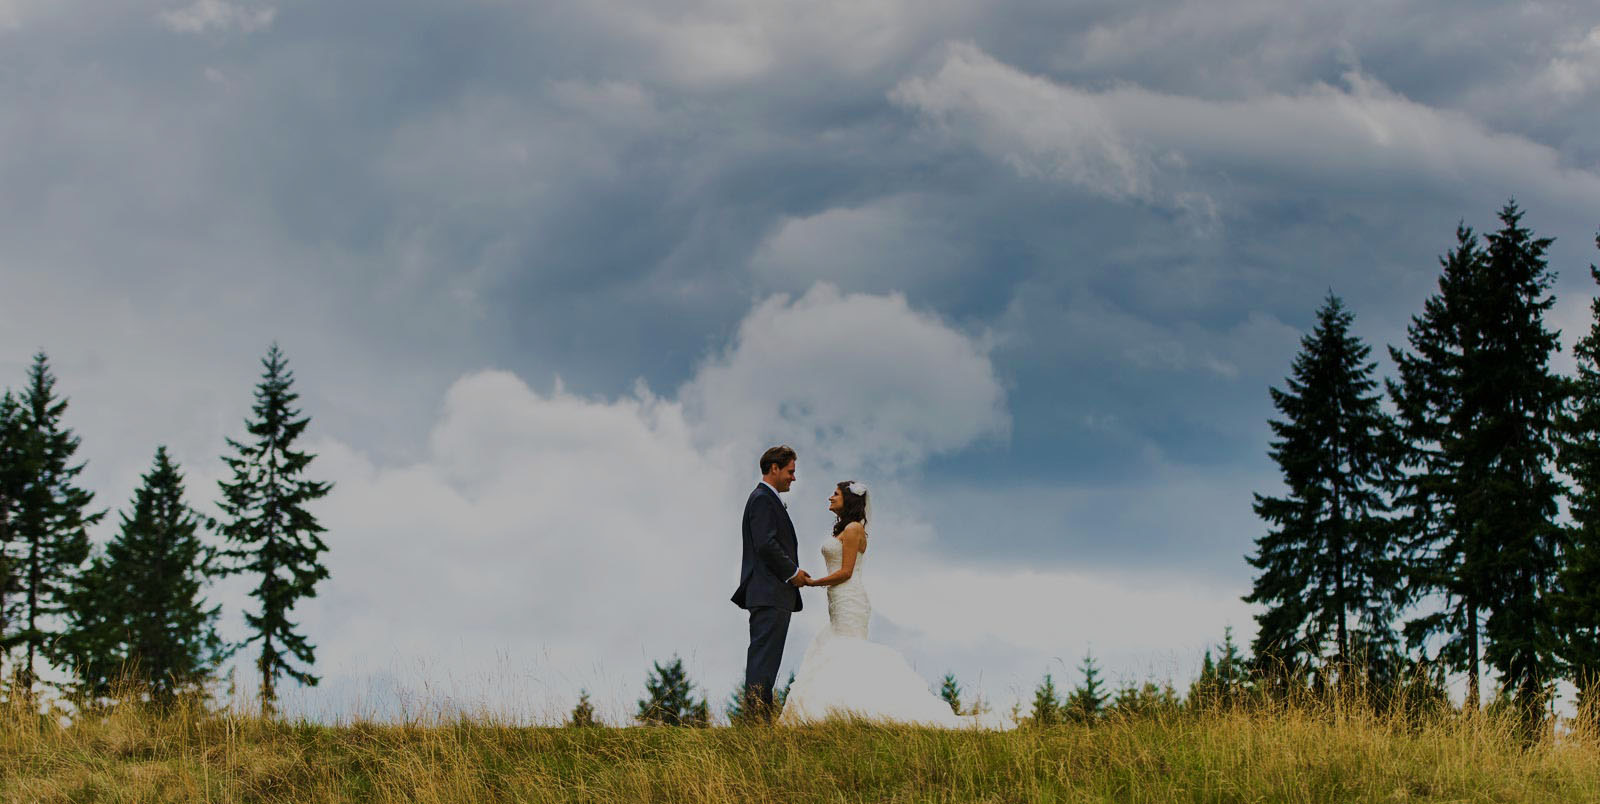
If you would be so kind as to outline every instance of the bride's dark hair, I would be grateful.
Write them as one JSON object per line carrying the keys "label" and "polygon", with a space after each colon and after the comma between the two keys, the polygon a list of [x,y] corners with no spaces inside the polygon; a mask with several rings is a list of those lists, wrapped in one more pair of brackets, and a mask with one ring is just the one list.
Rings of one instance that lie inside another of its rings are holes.
{"label": "bride's dark hair", "polygon": [[853,479],[837,483],[837,488],[840,493],[842,502],[841,510],[835,514],[836,518],[833,528],[833,535],[838,536],[850,522],[862,522],[865,526],[865,510],[866,496],[853,493],[849,487],[854,483]]}

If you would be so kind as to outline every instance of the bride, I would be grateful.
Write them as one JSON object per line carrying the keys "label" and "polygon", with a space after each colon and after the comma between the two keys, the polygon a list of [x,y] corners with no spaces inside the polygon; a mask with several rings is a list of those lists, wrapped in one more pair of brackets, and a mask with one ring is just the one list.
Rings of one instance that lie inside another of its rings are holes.
{"label": "bride", "polygon": [[871,606],[861,575],[868,539],[867,528],[871,507],[868,491],[860,482],[840,482],[829,499],[829,508],[836,516],[832,537],[824,541],[821,549],[829,574],[807,581],[805,585],[827,587],[829,621],[809,647],[784,700],[778,723],[789,725],[817,722],[832,716],[852,716],[866,719],[951,728],[978,727],[1004,727],[999,718],[955,715],[949,704],[935,694],[896,650],[866,640]]}

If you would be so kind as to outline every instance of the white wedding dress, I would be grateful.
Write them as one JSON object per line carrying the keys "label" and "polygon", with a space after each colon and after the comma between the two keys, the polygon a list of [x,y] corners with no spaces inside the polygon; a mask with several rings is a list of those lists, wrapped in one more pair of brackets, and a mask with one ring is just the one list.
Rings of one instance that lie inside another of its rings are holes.
{"label": "white wedding dress", "polygon": [[[813,723],[832,717],[852,716],[872,720],[950,728],[1004,728],[1008,725],[992,714],[976,716],[957,716],[943,699],[932,693],[926,681],[892,648],[866,640],[872,606],[862,579],[865,555],[858,555],[851,579],[827,588],[829,622],[810,644],[785,698],[778,723],[786,725]],[[821,551],[830,575],[842,566],[843,545],[837,538],[825,539]]]}

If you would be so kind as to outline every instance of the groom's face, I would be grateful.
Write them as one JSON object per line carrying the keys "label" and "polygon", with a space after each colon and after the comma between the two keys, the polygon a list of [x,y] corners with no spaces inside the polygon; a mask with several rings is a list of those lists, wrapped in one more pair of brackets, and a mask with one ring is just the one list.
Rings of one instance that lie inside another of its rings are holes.
{"label": "groom's face", "polygon": [[770,482],[774,489],[780,492],[787,492],[790,488],[795,478],[796,468],[796,461],[792,460],[785,466],[774,469],[773,478]]}

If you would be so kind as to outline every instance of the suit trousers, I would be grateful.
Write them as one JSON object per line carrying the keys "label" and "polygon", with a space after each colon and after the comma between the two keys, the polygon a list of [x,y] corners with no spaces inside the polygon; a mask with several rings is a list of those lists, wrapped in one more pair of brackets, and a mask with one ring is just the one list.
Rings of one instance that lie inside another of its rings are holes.
{"label": "suit trousers", "polygon": [[759,714],[763,720],[772,717],[773,693],[782,656],[792,612],[773,606],[761,606],[749,609],[749,622],[750,636],[745,677],[747,706],[755,705],[756,709],[752,714]]}

